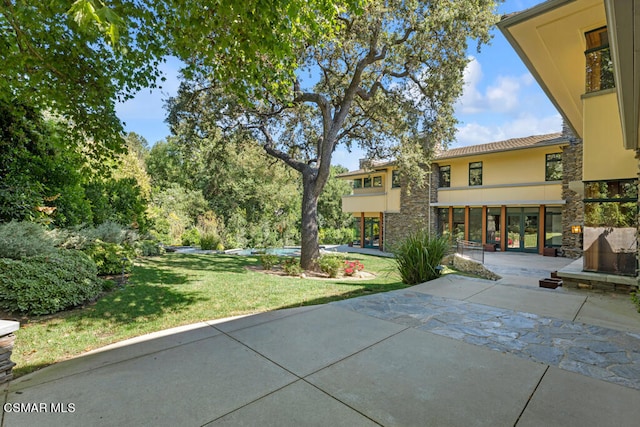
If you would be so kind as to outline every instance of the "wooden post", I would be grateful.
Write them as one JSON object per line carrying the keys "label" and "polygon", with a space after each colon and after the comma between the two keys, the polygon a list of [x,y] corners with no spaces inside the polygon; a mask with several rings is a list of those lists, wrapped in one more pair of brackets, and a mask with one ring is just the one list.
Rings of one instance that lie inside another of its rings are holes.
{"label": "wooden post", "polygon": [[541,256],[544,252],[545,242],[545,205],[540,205],[539,210],[538,232],[539,244],[538,242],[539,248],[538,252]]}
{"label": "wooden post", "polygon": [[508,242],[507,219],[507,210],[506,205],[501,205],[500,232],[500,245],[501,251],[506,251]]}
{"label": "wooden post", "polygon": [[487,206],[482,206],[482,221],[481,228],[482,232],[481,236],[481,244],[483,245],[487,243]]}
{"label": "wooden post", "polygon": [[464,217],[465,227],[464,236],[464,240],[465,240],[469,241],[469,237],[470,235],[469,231],[470,215],[470,208],[469,206],[465,206]]}
{"label": "wooden post", "polygon": [[447,208],[449,209],[448,213],[449,215],[449,219],[448,224],[450,236],[452,234],[453,230],[453,208],[454,207],[450,206]]}
{"label": "wooden post", "polygon": [[364,237],[365,229],[365,213],[361,211],[360,230],[360,240],[361,240],[360,244],[361,248],[365,248],[365,235]]}
{"label": "wooden post", "polygon": [[384,249],[384,213],[380,211],[379,216],[379,250],[383,251]]}

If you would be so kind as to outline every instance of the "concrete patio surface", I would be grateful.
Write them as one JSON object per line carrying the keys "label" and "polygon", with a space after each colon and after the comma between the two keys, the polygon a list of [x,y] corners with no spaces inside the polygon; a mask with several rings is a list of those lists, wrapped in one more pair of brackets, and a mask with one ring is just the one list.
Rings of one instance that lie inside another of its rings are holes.
{"label": "concrete patio surface", "polygon": [[[562,289],[541,289],[526,283],[551,267],[543,256],[524,258],[509,258],[502,268],[515,274],[496,282],[450,275],[415,287],[317,306],[296,308],[195,324],[125,341],[49,367],[14,380],[6,387],[2,426],[10,426],[294,426],[637,426],[640,419],[640,317],[628,296]],[[530,268],[519,270],[518,261]]]}

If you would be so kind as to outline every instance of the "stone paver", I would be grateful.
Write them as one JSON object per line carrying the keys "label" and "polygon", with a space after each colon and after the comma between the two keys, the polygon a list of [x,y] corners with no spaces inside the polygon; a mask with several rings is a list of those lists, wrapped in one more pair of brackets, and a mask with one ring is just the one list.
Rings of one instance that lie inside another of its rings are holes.
{"label": "stone paver", "polygon": [[640,333],[621,331],[523,312],[405,290],[332,303],[333,305],[375,317],[498,351],[510,353],[518,356],[588,376],[640,390]]}

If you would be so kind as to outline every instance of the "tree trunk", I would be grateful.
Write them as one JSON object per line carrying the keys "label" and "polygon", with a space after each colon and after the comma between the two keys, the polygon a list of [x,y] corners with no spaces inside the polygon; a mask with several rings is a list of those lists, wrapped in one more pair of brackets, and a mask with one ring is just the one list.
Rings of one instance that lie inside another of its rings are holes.
{"label": "tree trunk", "polygon": [[319,255],[317,209],[318,197],[315,187],[317,185],[315,174],[310,170],[303,172],[302,224],[301,229],[301,251],[300,264],[302,269],[314,271],[319,270],[318,261]]}

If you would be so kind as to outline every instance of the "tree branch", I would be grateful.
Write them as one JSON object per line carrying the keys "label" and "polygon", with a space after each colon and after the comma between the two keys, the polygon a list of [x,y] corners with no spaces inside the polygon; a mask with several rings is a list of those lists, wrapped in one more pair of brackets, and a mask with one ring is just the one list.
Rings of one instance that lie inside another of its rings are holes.
{"label": "tree branch", "polygon": [[271,155],[271,156],[281,160],[294,169],[302,173],[310,166],[308,164],[292,159],[288,154],[281,151],[275,148],[276,144],[273,138],[268,130],[265,125],[261,125],[256,127],[261,131],[264,136],[266,140],[266,144],[263,145],[263,148],[267,154]]}

